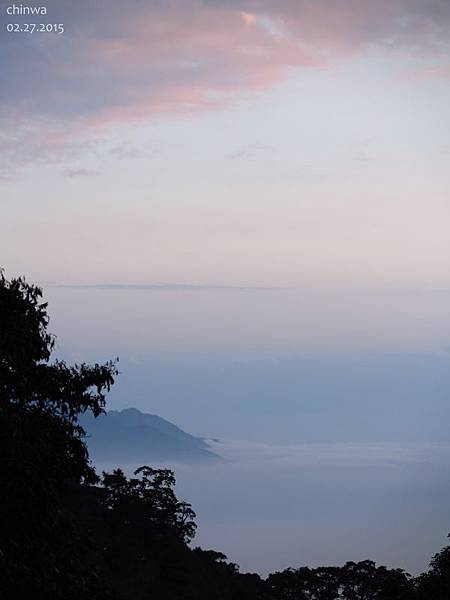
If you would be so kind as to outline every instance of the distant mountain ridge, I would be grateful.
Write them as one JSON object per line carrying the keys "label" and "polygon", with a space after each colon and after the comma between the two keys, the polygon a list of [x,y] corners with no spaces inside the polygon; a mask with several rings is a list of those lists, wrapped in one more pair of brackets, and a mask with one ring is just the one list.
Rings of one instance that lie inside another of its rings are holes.
{"label": "distant mountain ridge", "polygon": [[150,463],[154,460],[170,459],[180,461],[209,461],[220,460],[219,456],[210,450],[208,444],[201,438],[189,434],[174,424],[159,416],[142,412],[135,408],[128,408],[120,411],[112,410],[95,418],[91,415],[84,415],[79,421],[87,433],[86,442],[91,456],[94,462],[108,462],[113,461],[123,464],[127,462],[135,462],[141,464]]}

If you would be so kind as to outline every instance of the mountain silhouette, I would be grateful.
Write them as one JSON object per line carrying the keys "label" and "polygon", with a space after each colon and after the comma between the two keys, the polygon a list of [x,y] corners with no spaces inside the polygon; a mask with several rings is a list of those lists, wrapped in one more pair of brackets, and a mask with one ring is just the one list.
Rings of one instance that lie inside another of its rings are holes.
{"label": "mountain silhouette", "polygon": [[87,434],[86,442],[91,456],[95,462],[103,462],[118,461],[122,464],[128,462],[137,462],[142,463],[165,459],[174,459],[178,461],[209,461],[220,460],[219,456],[210,450],[208,445],[203,439],[187,433],[172,423],[156,415],[144,413],[135,408],[128,408],[120,411],[111,410],[95,418],[89,414],[84,415],[80,418],[80,422]]}

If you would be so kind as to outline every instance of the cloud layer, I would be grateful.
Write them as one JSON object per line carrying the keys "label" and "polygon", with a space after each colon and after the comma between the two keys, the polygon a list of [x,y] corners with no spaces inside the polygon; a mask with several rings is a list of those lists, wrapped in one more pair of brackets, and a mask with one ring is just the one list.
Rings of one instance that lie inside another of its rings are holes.
{"label": "cloud layer", "polygon": [[[0,35],[2,58],[0,69],[1,91],[0,108],[3,136],[0,140],[2,153],[13,164],[20,160],[16,148],[21,147],[20,162],[26,164],[45,149],[50,157],[91,130],[107,129],[116,124],[141,121],[160,114],[213,110],[245,95],[269,88],[286,77],[294,69],[325,68],[338,59],[350,56],[376,45],[389,49],[405,48],[439,58],[445,53],[450,30],[450,4],[441,0],[377,0],[343,0],[338,3],[331,0],[175,0],[168,1],[116,0],[87,1],[49,0],[47,21],[65,24],[65,34],[9,34],[3,29]],[[14,17],[14,21],[25,22],[27,17]]]}

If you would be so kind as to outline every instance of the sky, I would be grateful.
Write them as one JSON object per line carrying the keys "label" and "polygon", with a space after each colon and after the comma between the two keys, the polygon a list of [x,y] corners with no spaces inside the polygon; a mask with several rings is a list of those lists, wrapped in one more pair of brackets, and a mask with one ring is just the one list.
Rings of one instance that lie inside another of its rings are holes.
{"label": "sky", "polygon": [[[109,399],[111,408],[133,406],[164,416],[195,434],[254,444],[255,454],[265,444],[298,448],[298,444],[389,444],[414,444],[415,452],[428,456],[427,444],[448,444],[450,377],[450,201],[450,4],[445,0],[145,0],[43,0],[25,5],[46,7],[39,21],[64,25],[64,34],[7,32],[7,23],[29,23],[32,17],[6,14],[11,0],[0,0],[0,262],[8,277],[23,274],[44,287],[59,355],[71,361],[100,361],[119,356],[121,373]],[[424,506],[436,508],[433,536],[404,561],[417,571],[424,562],[424,549],[438,543],[436,530],[446,528],[439,484],[442,458],[437,450],[431,455],[436,478],[425,496],[422,461],[411,472],[406,468],[397,507],[411,498],[411,474],[418,495],[410,510],[418,519]],[[398,517],[387,509],[395,478],[383,472],[377,492],[386,527]],[[194,487],[188,489],[205,510],[204,539],[211,543],[225,534]],[[266,569],[276,555],[248,560],[254,549],[230,542],[229,547],[247,567]],[[388,561],[405,540],[399,529],[397,538],[387,538],[379,558]],[[311,477],[312,497],[304,506],[319,505],[325,479]],[[322,540],[326,530],[317,515],[305,524],[310,536]],[[357,469],[348,480],[350,489],[368,484]],[[342,531],[333,529],[335,553],[322,558],[340,560],[339,541]],[[426,538],[423,530],[412,528],[408,548]],[[352,550],[363,553],[369,549],[373,530]],[[295,560],[297,549],[292,541],[285,558]],[[294,493],[286,473],[283,490]],[[265,478],[259,462],[254,481]],[[311,550],[310,561],[321,560],[320,552]],[[333,446],[345,465],[347,453]]]}
{"label": "sky", "polygon": [[[63,35],[9,33],[2,27],[1,97],[2,261],[12,273],[23,272],[34,280],[70,283],[164,283],[323,288],[448,289],[450,241],[447,231],[450,145],[448,141],[450,78],[449,48],[450,6],[443,0],[343,1],[236,0],[232,1],[52,0],[46,3],[48,22],[64,23]],[[4,11],[12,3],[1,0],[3,23],[12,21]],[[31,19],[16,15],[19,24]]]}

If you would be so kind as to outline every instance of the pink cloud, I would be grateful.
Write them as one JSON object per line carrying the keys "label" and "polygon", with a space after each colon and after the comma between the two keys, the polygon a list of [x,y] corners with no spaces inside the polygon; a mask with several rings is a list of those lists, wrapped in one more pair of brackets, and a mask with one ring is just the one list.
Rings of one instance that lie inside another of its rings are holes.
{"label": "pink cloud", "polygon": [[[80,0],[74,5],[71,0],[49,0],[49,9],[70,25],[63,36],[46,38],[45,43],[7,38],[2,55],[2,74],[10,84],[0,105],[0,117],[27,125],[33,119],[43,124],[40,131],[32,131],[30,149],[36,144],[36,137],[42,138],[41,153],[46,145],[54,153],[72,139],[76,141],[90,131],[104,129],[117,124],[148,119],[158,115],[216,110],[230,104],[234,99],[270,88],[298,69],[324,68],[375,45],[409,49],[435,55],[441,61],[442,43],[450,34],[450,5],[439,0],[295,0],[172,0],[162,3],[149,1],[145,4],[134,0],[109,0],[107,4]],[[9,139],[7,146],[14,154],[14,141]]]}

